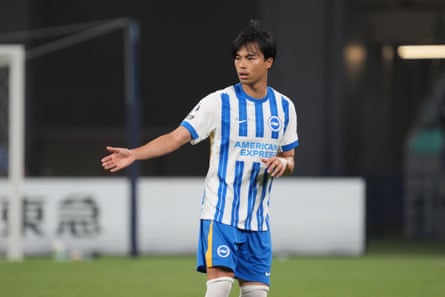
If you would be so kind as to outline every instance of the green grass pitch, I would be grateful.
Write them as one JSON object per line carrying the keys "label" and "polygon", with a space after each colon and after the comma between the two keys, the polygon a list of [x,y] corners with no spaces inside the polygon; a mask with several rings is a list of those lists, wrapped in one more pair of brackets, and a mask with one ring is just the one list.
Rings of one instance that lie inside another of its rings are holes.
{"label": "green grass pitch", "polygon": [[[269,297],[438,297],[445,296],[445,244],[431,245],[404,243],[376,243],[370,244],[367,254],[361,257],[304,257],[274,258],[271,280],[272,284]],[[145,297],[149,296],[164,297],[193,297],[204,296],[205,288],[205,276],[194,271],[195,260],[193,256],[173,257],[150,257],[132,259],[123,257],[105,257],[90,261],[56,262],[49,258],[28,258],[22,263],[12,263],[0,258],[0,296],[5,297],[129,297]],[[239,292],[237,284],[233,287],[231,297],[239,297]]]}

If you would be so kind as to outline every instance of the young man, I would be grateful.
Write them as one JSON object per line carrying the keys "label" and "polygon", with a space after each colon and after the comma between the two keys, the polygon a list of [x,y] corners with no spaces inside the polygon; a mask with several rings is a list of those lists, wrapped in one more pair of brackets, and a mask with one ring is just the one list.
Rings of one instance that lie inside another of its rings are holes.
{"label": "young man", "polygon": [[262,29],[257,21],[251,21],[248,27],[237,36],[232,45],[232,53],[239,83],[209,94],[200,101],[176,129],[134,149],[106,147],[111,154],[102,159],[103,168],[112,172],[123,169],[137,160],[151,159],[165,155],[176,150],[188,142],[195,144],[210,136],[211,148],[209,167],[205,182],[205,189],[202,205],[199,242],[197,254],[197,270],[207,274],[207,286],[206,297],[228,297],[235,277],[238,280],[242,297],[266,297],[269,289],[272,256],[269,226],[269,197],[273,179],[292,172],[294,168],[294,149],[298,144],[296,112],[292,101],[267,85],[268,73],[274,62],[276,53],[276,44],[269,32]]}

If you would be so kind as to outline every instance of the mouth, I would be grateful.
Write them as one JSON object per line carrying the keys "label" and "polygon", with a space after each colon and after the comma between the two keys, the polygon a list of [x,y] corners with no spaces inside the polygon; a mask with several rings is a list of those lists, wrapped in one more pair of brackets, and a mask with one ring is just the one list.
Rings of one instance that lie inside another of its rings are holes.
{"label": "mouth", "polygon": [[249,73],[242,72],[238,73],[238,75],[240,80],[244,80],[248,78],[249,75],[247,74]]}

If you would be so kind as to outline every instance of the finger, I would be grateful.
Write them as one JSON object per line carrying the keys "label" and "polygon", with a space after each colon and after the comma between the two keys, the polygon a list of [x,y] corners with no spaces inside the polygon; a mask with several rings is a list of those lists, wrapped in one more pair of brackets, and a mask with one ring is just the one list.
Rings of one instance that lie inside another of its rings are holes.
{"label": "finger", "polygon": [[272,164],[273,160],[269,159],[261,159],[261,161],[265,164],[266,168],[270,169],[269,168]]}
{"label": "finger", "polygon": [[102,164],[105,168],[105,166],[107,167],[114,166],[116,165],[114,161],[112,159],[108,159],[104,161],[103,160]]}
{"label": "finger", "polygon": [[284,170],[283,166],[277,166],[275,171],[274,173],[274,177],[279,177],[283,175],[284,171]]}
{"label": "finger", "polygon": [[269,166],[268,171],[273,177],[278,177],[283,175],[285,170],[285,167],[283,163],[281,160],[276,158],[271,161],[271,165]]}
{"label": "finger", "polygon": [[275,176],[275,173],[276,167],[273,162],[269,162],[269,164],[267,168],[267,172],[273,177]]}
{"label": "finger", "polygon": [[280,161],[279,160],[280,164],[278,168],[279,168],[277,175],[277,177],[283,176],[285,174],[287,166],[287,163],[284,163]]}
{"label": "finger", "polygon": [[112,159],[113,158],[105,158],[101,160],[101,162],[103,165],[108,164],[114,163]]}
{"label": "finger", "polygon": [[103,165],[104,169],[107,170],[112,171],[114,168],[119,167],[114,163],[107,163]]}
{"label": "finger", "polygon": [[120,170],[122,168],[120,167],[116,166],[109,171],[111,172],[115,172]]}
{"label": "finger", "polygon": [[107,164],[103,164],[103,168],[107,170],[108,170],[112,168],[116,166],[114,164],[106,163]]}
{"label": "finger", "polygon": [[115,153],[119,152],[119,149],[116,147],[107,146],[106,149],[110,152]]}
{"label": "finger", "polygon": [[275,177],[279,177],[280,175],[280,169],[279,165],[275,165],[274,169],[273,170],[272,176]]}
{"label": "finger", "polygon": [[112,156],[110,155],[107,156],[102,158],[101,161],[102,163],[110,161],[112,158]]}

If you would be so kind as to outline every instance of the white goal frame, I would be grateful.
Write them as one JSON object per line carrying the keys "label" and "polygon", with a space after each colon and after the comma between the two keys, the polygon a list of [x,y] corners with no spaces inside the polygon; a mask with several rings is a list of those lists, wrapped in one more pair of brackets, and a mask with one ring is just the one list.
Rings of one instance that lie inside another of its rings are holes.
{"label": "white goal frame", "polygon": [[[140,101],[138,64],[140,31],[138,22],[132,19],[123,18],[113,20],[75,24],[39,29],[0,34],[0,42],[17,43],[13,45],[0,45],[0,57],[5,56],[0,63],[8,63],[10,69],[9,102],[14,103],[9,106],[9,159],[8,185],[10,189],[8,219],[9,231],[7,251],[7,259],[12,260],[22,260],[26,250],[23,229],[24,218],[23,207],[24,170],[25,120],[24,102],[25,84],[25,60],[27,61],[118,30],[123,30],[125,82],[125,96],[127,139],[127,147],[134,147],[138,145],[141,128],[139,103]],[[138,257],[138,241],[137,182],[139,175],[139,170],[137,164],[127,169],[130,189],[130,246],[129,255]],[[55,40],[32,48],[25,49],[22,42],[40,38],[49,38],[59,37]]]}
{"label": "white goal frame", "polygon": [[8,241],[6,255],[8,260],[15,261],[23,261],[24,253],[23,236],[22,232],[23,218],[23,205],[24,161],[25,149],[24,151],[25,127],[24,92],[25,88],[25,49],[23,45],[0,45],[0,65],[5,65],[9,67],[9,90],[8,94],[9,106],[8,157],[8,183],[9,189],[8,194]]}

